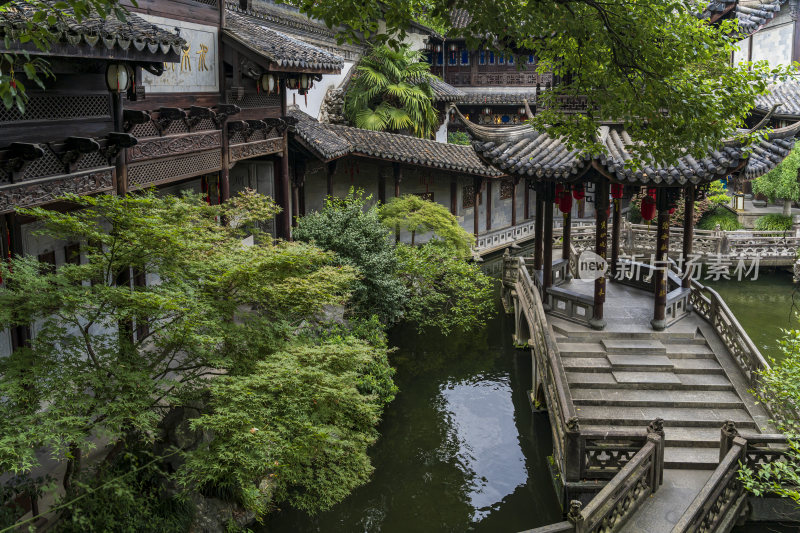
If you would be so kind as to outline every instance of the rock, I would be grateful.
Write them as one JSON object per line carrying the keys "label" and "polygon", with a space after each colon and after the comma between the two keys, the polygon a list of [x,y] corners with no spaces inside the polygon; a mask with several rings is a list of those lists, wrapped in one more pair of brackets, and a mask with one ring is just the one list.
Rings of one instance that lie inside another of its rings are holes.
{"label": "rock", "polygon": [[226,533],[231,523],[240,529],[255,521],[256,514],[248,511],[233,503],[216,498],[207,498],[197,494],[193,494],[190,499],[195,507],[195,517],[189,531],[193,533]]}

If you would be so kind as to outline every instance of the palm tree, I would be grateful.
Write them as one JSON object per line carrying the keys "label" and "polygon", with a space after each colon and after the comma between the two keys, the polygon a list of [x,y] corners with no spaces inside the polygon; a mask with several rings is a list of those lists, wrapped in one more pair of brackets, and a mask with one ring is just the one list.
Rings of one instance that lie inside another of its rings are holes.
{"label": "palm tree", "polygon": [[360,61],[355,74],[345,94],[344,116],[358,128],[381,131],[412,132],[417,137],[430,138],[438,126],[438,116],[432,102],[433,94],[429,81],[437,78],[429,72],[429,64],[423,60],[422,52],[411,50],[408,45],[402,45],[396,50],[383,45],[373,47]]}

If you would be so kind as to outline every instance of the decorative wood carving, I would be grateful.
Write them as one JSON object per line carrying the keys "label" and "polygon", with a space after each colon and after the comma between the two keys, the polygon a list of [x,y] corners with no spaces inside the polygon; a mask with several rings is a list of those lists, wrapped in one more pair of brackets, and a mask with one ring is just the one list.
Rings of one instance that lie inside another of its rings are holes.
{"label": "decorative wood carving", "polygon": [[20,207],[31,207],[49,202],[66,193],[82,194],[91,194],[110,190],[113,183],[112,179],[113,171],[112,166],[98,169],[66,175],[52,177],[4,186],[0,188],[0,213],[6,213]]}
{"label": "decorative wood carving", "polygon": [[282,151],[283,147],[283,138],[271,138],[265,140],[233,145],[230,146],[229,157],[231,162],[254,157],[276,153]]}
{"label": "decorative wood carving", "polygon": [[211,131],[209,132],[152,138],[141,140],[138,144],[127,149],[127,157],[129,162],[138,161],[191,152],[213,148],[221,146],[221,131]]}

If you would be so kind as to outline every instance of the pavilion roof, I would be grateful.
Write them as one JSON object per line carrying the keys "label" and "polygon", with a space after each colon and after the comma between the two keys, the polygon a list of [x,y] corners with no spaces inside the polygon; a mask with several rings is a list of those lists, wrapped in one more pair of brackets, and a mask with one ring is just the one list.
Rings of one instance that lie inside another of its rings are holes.
{"label": "pavilion roof", "polygon": [[575,149],[570,149],[559,139],[535,130],[528,124],[504,127],[487,127],[472,123],[461,116],[462,120],[474,138],[473,147],[479,157],[506,174],[562,181],[576,180],[590,166],[598,166],[607,174],[624,183],[646,185],[680,185],[707,182],[721,178],[734,171],[741,171],[747,178],[755,178],[771,170],[789,154],[800,131],[800,122],[768,133],[766,138],[753,145],[749,154],[743,144],[733,139],[722,141],[718,149],[709,149],[706,156],[698,160],[689,155],[683,156],[673,165],[652,163],[639,170],[633,170],[625,165],[632,157],[630,136],[621,125],[601,125],[597,131],[597,138],[607,152],[595,157]]}
{"label": "pavilion roof", "polygon": [[225,18],[224,35],[234,40],[273,65],[275,70],[284,71],[293,71],[297,70],[328,73],[333,72],[338,72],[344,67],[344,60],[337,55],[265,26],[258,18],[237,12],[228,7]]}
{"label": "pavilion roof", "polygon": [[757,98],[753,112],[763,115],[767,114],[776,104],[780,106],[773,112],[773,117],[778,118],[800,118],[800,80],[796,79],[792,79],[785,81],[772,84],[768,87],[769,92]]}
{"label": "pavilion roof", "polygon": [[[104,18],[95,12],[79,21],[72,16],[73,10],[68,7],[61,9],[67,16],[59,17],[49,29],[56,39],[47,54],[62,56],[82,55],[87,56],[99,56],[107,59],[128,58],[129,54],[138,52],[140,57],[156,62],[177,60],[182,49],[186,47],[186,41],[175,33],[166,30],[147,21],[133,13],[127,13],[125,22],[120,20],[112,14]],[[15,43],[15,33],[26,29],[37,9],[35,4],[22,1],[9,2],[0,13],[0,49],[4,38],[8,36],[11,43]],[[32,43],[24,43],[19,46],[24,49],[29,49]],[[43,2],[53,7],[57,2],[50,0]],[[90,53],[82,54],[78,51],[82,48],[88,49]],[[12,44],[8,49],[17,49],[16,45]],[[29,52],[42,53],[34,48]]]}
{"label": "pavilion roof", "polygon": [[296,137],[301,140],[302,144],[322,160],[330,160],[347,155],[358,155],[386,160],[489,177],[499,177],[505,174],[483,162],[471,147],[437,142],[432,140],[405,135],[361,129],[348,126],[323,124],[296,108],[291,108],[288,114],[298,120],[294,128]]}

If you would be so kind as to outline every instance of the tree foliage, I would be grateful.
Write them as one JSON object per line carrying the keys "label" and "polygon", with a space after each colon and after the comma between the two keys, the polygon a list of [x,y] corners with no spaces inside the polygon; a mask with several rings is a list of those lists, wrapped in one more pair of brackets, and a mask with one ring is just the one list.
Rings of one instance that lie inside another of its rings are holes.
{"label": "tree foliage", "polygon": [[[578,0],[507,0],[498,3],[494,0],[427,0],[422,7],[427,17],[448,24],[450,9],[466,9],[470,17],[466,28],[450,29],[449,36],[464,36],[470,49],[489,48],[502,55],[536,56],[539,73],[552,72],[560,81],[552,90],[544,91],[537,100],[537,116],[530,122],[538,129],[546,128],[553,138],[563,137],[569,145],[592,152],[604,151],[596,135],[600,121],[623,121],[634,142],[630,147],[638,157],[631,164],[647,161],[674,161],[688,152],[700,157],[743,124],[757,94],[765,92],[771,70],[765,62],[733,66],[728,61],[740,37],[734,20],[712,25],[696,15],[700,5],[690,0],[655,0],[646,2]],[[302,11],[331,25],[345,26],[341,38],[357,40],[363,36],[396,45],[421,9],[419,4],[401,0],[293,0]],[[587,103],[587,113],[563,113],[563,106],[578,97]],[[380,21],[385,19],[390,35],[376,36]]]}
{"label": "tree foliage", "polygon": [[779,430],[787,435],[789,446],[784,460],[767,462],[753,467],[742,466],[739,471],[739,478],[746,490],[757,496],[764,496],[772,494],[791,499],[800,507],[800,419],[798,419],[798,405],[800,405],[800,330],[784,330],[784,337],[779,343],[783,357],[779,360],[771,360],[771,369],[760,372],[759,379],[761,386],[758,391],[753,391],[762,403],[769,404],[774,418],[773,422]]}
{"label": "tree foliage", "polygon": [[474,236],[460,226],[456,217],[446,208],[440,204],[425,200],[419,196],[411,194],[390,199],[380,210],[380,219],[387,228],[392,229],[406,230],[412,234],[411,245],[415,244],[415,239],[417,235],[421,236],[431,232],[434,238],[442,241],[451,249],[464,257],[469,256],[471,247],[474,242]]}
{"label": "tree foliage", "polygon": [[[79,209],[65,213],[40,208],[23,211],[43,221],[42,233],[80,245],[82,259],[53,269],[31,257],[16,257],[0,266],[0,328],[33,325],[31,344],[0,360],[0,463],[3,471],[26,472],[38,464],[37,449],[44,448],[68,464],[63,484],[74,491],[83,457],[100,436],[112,444],[97,466],[99,479],[126,443],[156,440],[164,416],[177,406],[198,406],[202,415],[195,427],[214,430],[205,446],[186,452],[181,478],[203,484],[236,480],[233,490],[253,510],[264,511],[264,503],[254,496],[259,478],[275,471],[272,458],[279,460],[286,484],[270,483],[276,504],[284,500],[310,510],[329,506],[367,478],[371,468],[364,449],[375,437],[374,426],[393,391],[385,346],[352,338],[328,340],[320,346],[315,328],[323,328],[327,308],[345,305],[357,272],[351,267],[334,263],[334,254],[305,243],[274,242],[260,234],[257,224],[277,212],[271,199],[249,192],[221,206],[208,206],[197,196],[159,198],[152,193],[129,196],[65,197]],[[130,279],[141,272],[151,278],[146,286],[132,286]],[[261,447],[243,451],[240,433]],[[225,468],[225,476],[210,470],[209,458]],[[243,238],[253,233],[256,245],[244,246]],[[254,426],[264,431],[255,437],[248,431]]]}
{"label": "tree foliage", "polygon": [[[95,13],[104,18],[112,14],[123,22],[126,18],[126,11],[117,0],[66,0],[55,2],[44,0],[21,0],[21,2],[9,2],[0,4],[0,17],[3,12],[18,8],[14,5],[21,3],[33,9],[33,16],[26,21],[25,27],[16,31],[14,36],[6,35],[4,44],[5,48],[11,50],[15,48],[14,43],[26,44],[31,42],[41,53],[50,50],[55,40],[54,34],[50,32],[50,28],[64,24],[67,19],[73,19],[78,22]],[[23,114],[27,100],[27,88],[14,73],[14,69],[21,67],[27,79],[44,89],[44,80],[52,76],[48,62],[40,57],[34,57],[26,51],[18,53],[0,53],[0,98],[7,110],[15,106]],[[133,6],[137,4],[132,0]]]}
{"label": "tree foliage", "polygon": [[[411,196],[402,197],[384,206],[368,206],[362,191],[351,190],[346,198],[330,198],[322,212],[310,214],[300,218],[295,236],[338,254],[340,263],[358,268],[361,275],[353,294],[357,312],[366,317],[376,313],[384,323],[392,324],[402,318],[415,323],[420,330],[431,327],[447,332],[456,329],[470,329],[483,323],[493,311],[491,281],[474,265],[467,264],[464,257],[471,241],[449,212],[440,206]],[[396,226],[407,228],[430,228],[439,238],[420,246],[392,245],[392,235]]]}
{"label": "tree foliage", "polygon": [[756,179],[752,182],[752,186],[754,194],[761,194],[767,197],[773,202],[779,199],[800,200],[800,184],[798,184],[798,173],[800,170],[800,145],[796,144],[789,155],[773,169],[764,175]]}
{"label": "tree foliage", "polygon": [[421,52],[412,50],[409,45],[401,45],[396,49],[377,44],[361,59],[356,67],[356,73],[346,91],[344,102],[344,113],[347,119],[358,128],[381,131],[411,132],[417,137],[430,138],[438,126],[438,115],[432,103],[433,92],[429,82],[435,78],[429,71],[430,65],[424,61]]}

